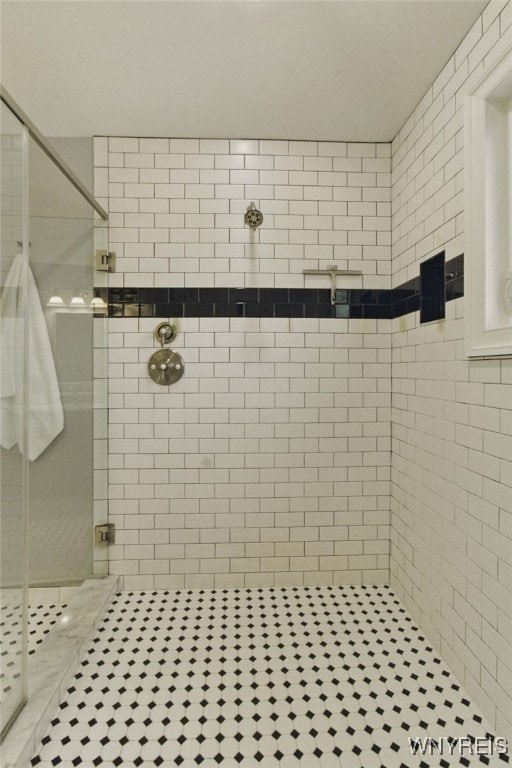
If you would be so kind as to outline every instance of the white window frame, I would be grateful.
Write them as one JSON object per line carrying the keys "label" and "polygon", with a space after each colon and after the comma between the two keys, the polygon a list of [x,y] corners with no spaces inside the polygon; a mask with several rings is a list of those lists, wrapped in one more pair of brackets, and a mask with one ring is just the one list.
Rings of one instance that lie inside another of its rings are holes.
{"label": "white window frame", "polygon": [[470,358],[512,356],[512,111],[512,47],[511,45],[485,73],[465,99],[465,277],[464,302],[466,355]]}

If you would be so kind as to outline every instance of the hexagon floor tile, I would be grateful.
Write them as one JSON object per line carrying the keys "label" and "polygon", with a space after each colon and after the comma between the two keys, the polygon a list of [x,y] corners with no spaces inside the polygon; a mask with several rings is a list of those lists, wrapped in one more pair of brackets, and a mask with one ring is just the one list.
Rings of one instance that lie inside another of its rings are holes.
{"label": "hexagon floor tile", "polygon": [[388,586],[329,587],[137,592],[118,594],[94,638],[90,648],[31,764],[38,767],[168,768],[419,768],[507,764],[509,757],[462,687],[431,647]]}

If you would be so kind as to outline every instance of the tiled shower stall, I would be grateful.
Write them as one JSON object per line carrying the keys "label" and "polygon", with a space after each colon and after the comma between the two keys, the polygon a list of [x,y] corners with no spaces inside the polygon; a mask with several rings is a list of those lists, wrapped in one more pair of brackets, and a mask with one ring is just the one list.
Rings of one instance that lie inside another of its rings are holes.
{"label": "tiled shower stall", "polygon": [[[108,487],[110,519],[116,526],[116,542],[110,549],[110,570],[127,590],[377,584],[390,583],[424,632],[500,733],[510,733],[512,675],[508,641],[512,628],[511,576],[512,464],[512,366],[510,360],[466,360],[463,343],[464,192],[463,97],[468,88],[510,43],[512,4],[489,4],[392,143],[105,137],[95,138],[95,194],[110,214],[110,248],[117,253],[117,271],[109,276],[109,381]],[[147,375],[147,361],[157,345],[152,332],[162,318],[175,320],[179,332],[171,347],[183,356],[186,375],[170,388],[157,386]],[[447,300],[445,320],[420,324],[418,282],[421,261],[443,251],[446,264]],[[303,270],[335,266],[363,273],[339,278],[333,307],[328,276],[303,276]],[[244,226],[244,213],[253,200],[264,216],[263,226],[255,232]]]}
{"label": "tiled shower stall", "polygon": [[[114,314],[109,323],[109,458],[110,516],[116,524],[117,544],[110,551],[110,571],[121,574],[126,588],[264,586],[386,581],[389,566],[391,353],[390,319],[348,319],[346,303],[335,307],[342,316],[332,318],[327,276],[310,276],[305,290],[302,270],[337,264],[339,268],[360,269],[377,287],[390,285],[390,144],[372,144],[96,138],[96,193],[102,200],[108,183],[111,247],[117,253],[117,271],[109,282]],[[185,377],[168,389],[149,380],[146,362],[154,345],[153,331],[161,315],[177,319],[179,333],[172,346],[184,357]],[[244,210],[253,199],[265,215],[263,228],[255,232],[244,226]],[[361,288],[361,277],[347,279]]]}

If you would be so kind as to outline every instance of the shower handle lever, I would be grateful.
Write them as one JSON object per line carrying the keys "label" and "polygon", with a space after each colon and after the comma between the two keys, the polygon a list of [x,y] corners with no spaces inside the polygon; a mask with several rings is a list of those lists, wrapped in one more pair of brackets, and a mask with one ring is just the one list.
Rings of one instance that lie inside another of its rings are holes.
{"label": "shower handle lever", "polygon": [[175,339],[177,335],[177,331],[176,326],[168,322],[162,322],[155,328],[154,335],[156,339],[160,344],[162,348],[167,344],[171,342]]}
{"label": "shower handle lever", "polygon": [[[181,367],[180,363],[175,363],[171,361],[171,358],[168,358],[165,362],[160,364],[159,368],[163,371],[167,370],[169,368],[175,369],[179,371]],[[154,365],[151,366],[153,370],[157,367]]]}

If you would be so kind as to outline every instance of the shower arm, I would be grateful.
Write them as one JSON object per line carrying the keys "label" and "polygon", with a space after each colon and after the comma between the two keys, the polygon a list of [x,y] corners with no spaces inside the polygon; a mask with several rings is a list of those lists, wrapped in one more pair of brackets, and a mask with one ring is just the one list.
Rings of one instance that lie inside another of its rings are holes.
{"label": "shower arm", "polygon": [[349,276],[362,276],[362,272],[357,270],[341,270],[335,266],[322,270],[313,270],[303,269],[303,275],[329,275],[331,279],[331,305],[335,305],[336,295],[336,279],[338,275]]}

